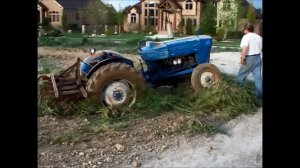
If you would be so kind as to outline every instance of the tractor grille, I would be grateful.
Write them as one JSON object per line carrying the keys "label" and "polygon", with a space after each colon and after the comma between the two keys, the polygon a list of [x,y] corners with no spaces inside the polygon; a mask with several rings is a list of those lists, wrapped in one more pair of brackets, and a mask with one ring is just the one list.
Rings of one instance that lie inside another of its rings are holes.
{"label": "tractor grille", "polygon": [[178,57],[170,58],[158,61],[158,67],[159,67],[161,71],[171,71],[187,67],[187,68],[192,66],[192,65],[196,64],[196,62],[194,54],[193,55],[189,55],[181,57]]}

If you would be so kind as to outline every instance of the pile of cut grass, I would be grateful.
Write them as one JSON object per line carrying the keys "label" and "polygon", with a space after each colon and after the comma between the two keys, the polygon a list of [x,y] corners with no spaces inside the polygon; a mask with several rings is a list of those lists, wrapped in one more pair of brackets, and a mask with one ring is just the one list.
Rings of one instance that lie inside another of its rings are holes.
{"label": "pile of cut grass", "polygon": [[211,88],[203,88],[200,92],[195,92],[190,86],[189,82],[181,84],[177,88],[173,88],[166,92],[152,88],[150,88],[143,94],[143,99],[135,104],[134,109],[141,111],[147,111],[152,112],[161,113],[165,111],[174,111],[174,110],[187,113],[195,113],[199,112],[210,113],[221,112],[227,114],[229,118],[234,118],[240,113],[245,113],[255,111],[258,106],[260,106],[259,102],[256,98],[254,91],[254,84],[249,81],[246,82],[244,87],[241,88],[235,85],[235,79],[233,76],[223,75],[221,82],[217,85]]}
{"label": "pile of cut grass", "polygon": [[[260,106],[260,102],[256,98],[254,91],[255,90],[253,82],[247,81],[244,87],[237,87],[234,83],[234,77],[232,76],[223,75],[221,82],[217,85],[211,88],[205,88],[196,93],[192,89],[189,82],[179,84],[176,88],[172,87],[149,88],[144,91],[142,98],[135,103],[133,107],[125,110],[127,115],[131,115],[137,117],[155,117],[161,114],[172,111],[177,111],[182,113],[197,114],[212,114],[219,115],[227,119],[231,119],[243,113],[248,113],[256,110]],[[39,114],[42,115],[47,114],[66,115],[70,114],[71,115],[81,114],[88,115],[95,112],[104,111],[101,106],[95,105],[88,100],[84,100],[74,103],[55,103],[51,100],[47,100],[39,102]],[[51,110],[47,110],[49,107],[53,112],[50,112]]]}

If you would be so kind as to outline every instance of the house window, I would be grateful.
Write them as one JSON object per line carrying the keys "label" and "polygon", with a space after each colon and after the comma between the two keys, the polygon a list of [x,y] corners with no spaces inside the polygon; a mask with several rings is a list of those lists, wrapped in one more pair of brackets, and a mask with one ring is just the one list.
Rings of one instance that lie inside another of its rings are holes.
{"label": "house window", "polygon": [[154,16],[154,9],[149,9],[149,16]]}
{"label": "house window", "polygon": [[149,7],[154,7],[155,5],[155,3],[149,3]]}
{"label": "house window", "polygon": [[196,26],[197,24],[197,20],[195,19],[193,19],[193,26]]}
{"label": "house window", "polygon": [[76,21],[79,21],[79,14],[77,12],[75,17]]}
{"label": "house window", "polygon": [[131,23],[136,23],[136,14],[134,13],[132,14],[131,15]]}
{"label": "house window", "polygon": [[153,4],[149,4],[147,8],[145,8],[145,25],[158,25],[158,9],[157,9],[154,7],[158,4],[156,3],[151,3]]}
{"label": "house window", "polygon": [[[157,25],[158,24],[158,20],[159,19],[152,17],[151,18],[145,18],[145,25],[149,25],[147,24],[152,25]],[[149,23],[148,24],[148,19],[149,19]]]}
{"label": "house window", "polygon": [[231,7],[230,0],[224,0],[223,5],[223,10],[225,11],[229,11]]}
{"label": "house window", "polygon": [[145,18],[145,25],[149,25],[147,24],[152,25],[158,25],[158,18],[151,17],[153,18],[149,18],[149,24],[148,22],[148,18]]}
{"label": "house window", "polygon": [[49,14],[50,22],[59,22],[60,20],[60,16],[59,12],[55,11],[50,11]]}
{"label": "house window", "polygon": [[148,3],[145,3],[145,7],[148,7]]}
{"label": "house window", "polygon": [[150,18],[150,25],[154,25],[156,23],[154,21],[156,20],[154,18]]}
{"label": "house window", "polygon": [[186,3],[186,7],[185,5],[186,9],[190,9],[189,10],[193,9],[193,4],[192,0],[187,0]]}

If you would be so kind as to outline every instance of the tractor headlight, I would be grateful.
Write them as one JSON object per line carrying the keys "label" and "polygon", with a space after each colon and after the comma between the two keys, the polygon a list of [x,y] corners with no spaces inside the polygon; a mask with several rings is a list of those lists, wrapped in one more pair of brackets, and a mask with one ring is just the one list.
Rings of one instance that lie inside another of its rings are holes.
{"label": "tractor headlight", "polygon": [[178,65],[182,63],[182,60],[180,59],[174,59],[173,61],[173,65]]}
{"label": "tractor headlight", "polygon": [[178,64],[177,60],[173,60],[173,64],[176,65]]}
{"label": "tractor headlight", "polygon": [[179,58],[177,62],[179,63],[177,64],[179,64],[183,63],[182,62],[181,58],[180,60]]}

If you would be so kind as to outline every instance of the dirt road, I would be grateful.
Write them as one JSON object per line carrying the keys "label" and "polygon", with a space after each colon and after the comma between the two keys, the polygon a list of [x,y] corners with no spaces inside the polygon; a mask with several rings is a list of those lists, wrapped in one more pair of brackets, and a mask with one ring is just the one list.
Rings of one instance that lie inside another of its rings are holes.
{"label": "dirt road", "polygon": [[262,167],[262,110],[261,107],[256,114],[248,116],[244,115],[237,118],[223,126],[228,129],[229,135],[218,134],[211,138],[199,137],[194,139],[188,143],[180,142],[180,147],[167,150],[158,156],[145,161],[144,162],[142,167],[216,167]]}

